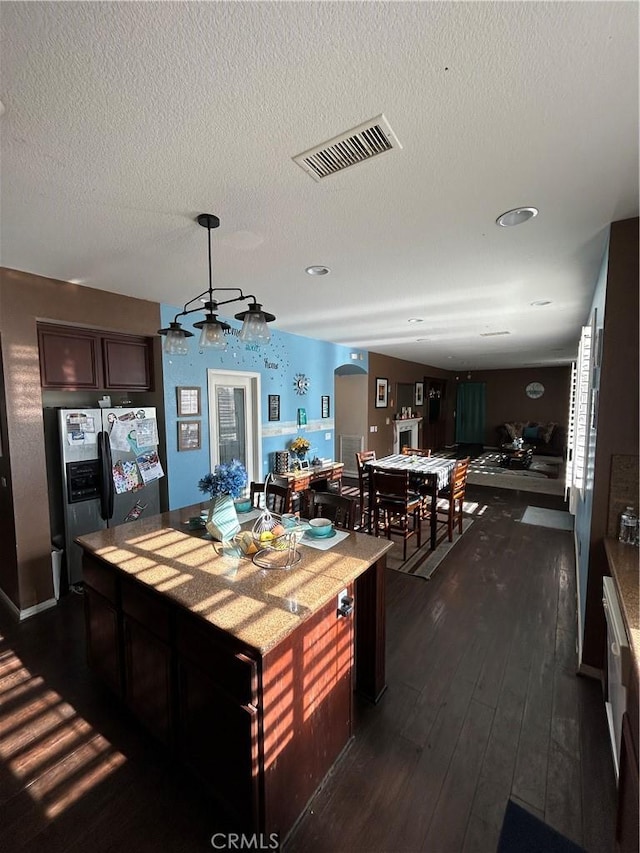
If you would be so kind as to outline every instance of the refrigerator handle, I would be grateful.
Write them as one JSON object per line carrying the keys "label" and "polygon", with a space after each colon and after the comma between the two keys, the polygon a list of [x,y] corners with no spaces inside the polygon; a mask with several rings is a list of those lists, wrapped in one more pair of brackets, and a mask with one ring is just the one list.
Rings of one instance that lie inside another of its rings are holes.
{"label": "refrigerator handle", "polygon": [[110,520],[113,515],[114,501],[114,492],[112,476],[112,461],[109,436],[107,432],[101,431],[97,435],[98,445],[98,453],[100,461],[100,513],[102,518],[106,521]]}

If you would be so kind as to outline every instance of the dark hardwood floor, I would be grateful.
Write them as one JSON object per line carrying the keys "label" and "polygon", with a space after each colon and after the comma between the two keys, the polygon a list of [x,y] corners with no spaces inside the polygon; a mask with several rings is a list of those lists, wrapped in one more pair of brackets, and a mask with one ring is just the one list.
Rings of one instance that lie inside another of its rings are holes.
{"label": "dark hardwood floor", "polygon": [[[563,509],[559,498],[468,486],[467,499],[478,503],[475,521],[428,582],[388,570],[387,692],[376,707],[356,700],[356,738],[286,843],[287,853],[345,853],[495,851],[506,803],[510,796],[589,851],[611,852],[615,814],[615,786],[600,683],[576,676],[575,580],[572,533],[518,523],[527,504]],[[55,608],[18,625],[0,605],[0,851],[73,851],[212,851],[211,835],[228,829],[197,781],[170,761],[85,666],[82,597],[70,594]]]}

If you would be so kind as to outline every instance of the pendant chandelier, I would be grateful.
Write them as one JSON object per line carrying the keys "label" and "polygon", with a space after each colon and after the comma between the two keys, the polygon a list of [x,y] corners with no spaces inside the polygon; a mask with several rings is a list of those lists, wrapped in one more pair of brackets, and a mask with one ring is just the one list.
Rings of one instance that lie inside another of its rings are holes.
{"label": "pendant chandelier", "polygon": [[[165,337],[164,350],[169,355],[188,355],[188,338],[193,337],[193,333],[183,328],[177,319],[204,310],[205,318],[193,324],[194,328],[201,329],[199,348],[223,350],[227,347],[226,333],[232,328],[218,318],[217,313],[220,306],[243,301],[249,302],[248,307],[233,316],[244,323],[238,336],[240,340],[246,343],[267,344],[270,340],[270,333],[266,324],[276,319],[274,315],[264,311],[253,295],[244,295],[240,288],[212,288],[211,230],[220,226],[220,220],[216,215],[203,213],[197,216],[197,223],[208,230],[209,288],[185,303],[182,311],[177,314],[167,328],[158,330],[158,334]],[[240,294],[224,300],[214,299],[214,293],[232,293]],[[191,308],[187,307],[198,301],[204,304]]]}

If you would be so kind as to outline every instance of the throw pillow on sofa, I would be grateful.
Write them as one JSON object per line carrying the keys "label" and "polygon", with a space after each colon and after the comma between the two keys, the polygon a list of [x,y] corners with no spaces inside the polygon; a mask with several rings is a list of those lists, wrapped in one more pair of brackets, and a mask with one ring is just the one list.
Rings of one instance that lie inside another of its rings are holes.
{"label": "throw pillow on sofa", "polygon": [[558,423],[550,422],[545,425],[541,425],[540,430],[540,436],[545,444],[549,444],[554,430]]}
{"label": "throw pillow on sofa", "polygon": [[514,439],[523,437],[523,429],[524,425],[523,422],[505,422],[504,426],[512,442]]}
{"label": "throw pillow on sofa", "polygon": [[523,437],[525,441],[536,441],[539,439],[541,430],[537,425],[533,426],[525,426],[523,430]]}

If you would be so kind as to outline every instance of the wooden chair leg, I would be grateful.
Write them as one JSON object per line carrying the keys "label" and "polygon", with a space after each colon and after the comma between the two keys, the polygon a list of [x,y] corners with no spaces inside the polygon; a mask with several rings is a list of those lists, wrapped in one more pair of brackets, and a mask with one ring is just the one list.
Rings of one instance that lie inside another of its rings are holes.
{"label": "wooden chair leg", "polygon": [[458,520],[459,534],[461,535],[463,531],[463,497],[459,501],[459,507],[458,509],[459,513]]}

